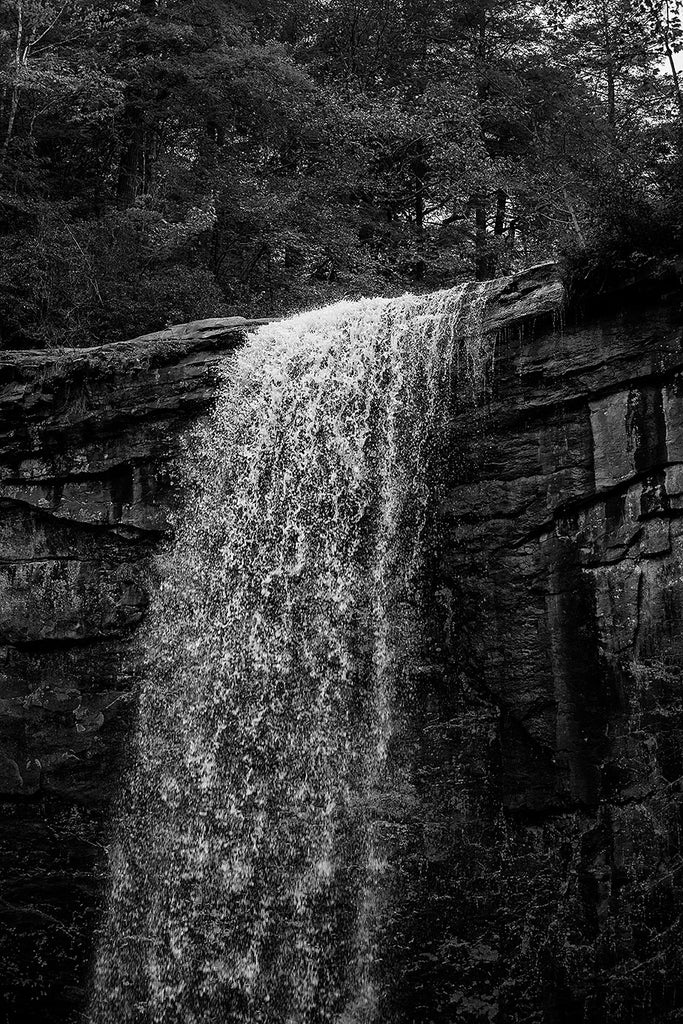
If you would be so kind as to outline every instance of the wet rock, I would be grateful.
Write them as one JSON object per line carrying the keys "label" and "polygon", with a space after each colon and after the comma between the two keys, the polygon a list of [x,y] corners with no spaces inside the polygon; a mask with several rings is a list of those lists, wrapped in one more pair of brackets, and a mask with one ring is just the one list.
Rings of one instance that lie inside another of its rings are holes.
{"label": "wet rock", "polygon": [[244,340],[243,321],[213,321],[184,326],[124,344],[70,352],[0,352],[0,793],[2,825],[0,899],[0,1020],[16,1022],[81,1020],[96,910],[100,899],[106,826],[122,765],[122,752],[133,714],[140,659],[134,636],[148,604],[154,556],[168,531],[168,514],[175,501],[174,469],[183,433],[210,407],[226,354]]}
{"label": "wet rock", "polygon": [[[437,515],[441,541],[435,557],[431,649],[412,674],[395,755],[411,765],[410,784],[377,798],[383,817],[405,831],[404,857],[395,872],[396,907],[386,935],[395,947],[393,1023],[473,1021],[621,1024],[678,1020],[683,1012],[681,849],[683,742],[683,319],[677,294],[648,288],[642,302],[633,290],[603,314],[594,301],[589,321],[561,311],[564,289],[552,264],[491,284],[485,322],[497,335],[495,373],[483,415],[456,418],[451,461]],[[210,321],[115,345],[74,352],[0,353],[0,864],[0,1003],[7,1022],[80,1020],[102,885],[103,847],[142,670],[137,638],[154,582],[154,557],[167,534],[169,512],[178,501],[175,469],[182,436],[212,404],[225,355],[245,338],[245,323]]]}
{"label": "wet rock", "polygon": [[[567,322],[561,331],[509,333],[499,339],[496,378],[481,432],[464,421],[456,426],[457,441],[464,441],[440,515],[445,537],[438,581],[474,625],[466,632],[456,618],[448,629],[452,662],[466,663],[468,680],[497,719],[498,762],[492,766],[483,748],[466,747],[478,767],[479,784],[468,783],[469,798],[489,794],[489,812],[467,822],[459,846],[474,847],[497,906],[485,905],[482,883],[453,888],[444,898],[459,921],[467,904],[476,923],[451,925],[441,936],[464,947],[482,935],[502,956],[486,991],[496,990],[496,1020],[587,1021],[593,1024],[677,1020],[683,1013],[681,989],[681,877],[679,872],[683,730],[683,544],[681,511],[683,315],[676,294],[668,302],[613,311],[588,323]],[[451,676],[452,695],[442,714],[465,724],[470,703],[463,710],[457,674]],[[446,999],[456,967],[432,971],[428,984]],[[425,927],[438,913],[428,891],[421,892]],[[462,869],[463,855],[455,842],[447,858],[456,877]],[[465,991],[469,997],[483,996],[481,979]],[[484,841],[487,827],[496,837],[496,850]],[[495,832],[496,815],[503,811],[505,825]],[[535,957],[519,957],[515,941]]]}

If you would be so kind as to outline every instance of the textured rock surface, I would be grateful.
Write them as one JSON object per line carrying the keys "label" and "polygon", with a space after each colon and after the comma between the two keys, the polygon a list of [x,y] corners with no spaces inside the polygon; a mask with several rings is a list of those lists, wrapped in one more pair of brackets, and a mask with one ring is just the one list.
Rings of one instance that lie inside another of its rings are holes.
{"label": "textured rock surface", "polygon": [[236,321],[207,321],[122,344],[61,353],[0,352],[0,791],[2,879],[0,888],[0,1020],[49,1022],[79,1019],[99,892],[107,814],[119,771],[122,742],[130,727],[138,660],[134,637],[147,605],[153,557],[163,537],[174,498],[174,466],[183,433],[209,407],[216,390],[218,369],[228,351],[243,340],[245,333]]}
{"label": "textured rock surface", "polygon": [[[398,887],[406,913],[392,924],[405,955],[396,1021],[621,1022],[680,1020],[683,1012],[680,942],[683,606],[683,321],[678,296],[662,297],[662,286],[585,325],[560,324],[563,290],[551,265],[491,285],[487,323],[499,332],[494,389],[481,417],[458,420],[450,480],[439,511],[442,547],[435,558],[434,657],[418,671],[404,703],[409,728],[397,738],[397,756],[411,762],[415,789]],[[223,355],[244,338],[244,325],[212,321],[125,343],[72,353],[0,353],[0,770],[2,878],[0,882],[0,1021],[76,1021],[79,1017],[101,884],[103,837],[133,709],[139,666],[136,637],[153,583],[153,562],[178,495],[173,475],[182,435],[211,404]]]}
{"label": "textured rock surface", "polygon": [[432,869],[427,887],[416,884],[412,925],[434,967],[407,972],[417,996],[413,1019],[575,1022],[655,1022],[683,1020],[681,823],[683,768],[683,500],[683,316],[678,292],[652,306],[639,304],[637,292],[622,309],[558,331],[528,324],[499,338],[494,391],[478,425],[465,419],[455,427],[460,452],[442,508],[443,556],[435,567],[442,633],[434,641],[448,652],[420,682],[420,700],[432,738],[414,757],[434,832],[441,835],[439,858],[419,847]]}

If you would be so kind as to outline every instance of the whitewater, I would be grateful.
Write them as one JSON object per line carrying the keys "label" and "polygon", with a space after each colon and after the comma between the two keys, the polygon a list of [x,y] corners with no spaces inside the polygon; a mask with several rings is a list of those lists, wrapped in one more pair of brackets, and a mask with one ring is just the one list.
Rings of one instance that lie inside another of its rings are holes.
{"label": "whitewater", "polygon": [[184,499],[172,543],[158,565],[161,581],[145,635],[145,683],[109,861],[109,891],[94,974],[91,1020],[97,1023],[371,1024],[382,1019],[383,994],[391,980],[391,909],[397,885],[394,867],[395,829],[382,803],[406,767],[391,755],[398,723],[397,698],[421,649],[439,468],[453,439],[451,425],[454,393],[481,394],[491,360],[491,339],[481,330],[488,286],[470,285],[430,295],[345,302],[262,327],[226,365],[215,412],[191,436],[183,465]]}

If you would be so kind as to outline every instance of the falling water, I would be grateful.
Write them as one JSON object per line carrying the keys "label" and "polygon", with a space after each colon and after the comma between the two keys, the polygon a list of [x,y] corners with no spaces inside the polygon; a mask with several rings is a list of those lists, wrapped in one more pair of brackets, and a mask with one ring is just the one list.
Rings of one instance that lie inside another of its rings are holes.
{"label": "falling water", "polygon": [[381,1016],[382,954],[378,941],[391,867],[391,846],[383,839],[378,800],[390,772],[395,697],[419,642],[424,551],[434,460],[447,431],[452,385],[481,387],[491,346],[480,330],[487,286],[468,286],[434,295],[346,302],[265,327],[230,361],[216,411],[192,440],[187,466],[189,492],[172,549],[161,563],[163,581],[146,639],[148,661],[131,770],[110,859],[111,887],[95,974],[92,1019],[98,1023],[368,1024]]}

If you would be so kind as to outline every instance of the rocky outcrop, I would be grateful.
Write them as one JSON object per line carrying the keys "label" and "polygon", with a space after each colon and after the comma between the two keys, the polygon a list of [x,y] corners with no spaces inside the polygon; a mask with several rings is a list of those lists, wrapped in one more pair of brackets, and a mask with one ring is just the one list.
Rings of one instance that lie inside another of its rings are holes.
{"label": "rocky outcrop", "polygon": [[84,1003],[84,987],[100,890],[106,824],[121,765],[122,742],[130,728],[139,663],[135,635],[148,603],[154,556],[163,540],[176,494],[175,467],[184,433],[212,404],[225,355],[245,339],[246,321],[228,320],[193,324],[121,344],[72,352],[0,352],[0,776],[1,850],[0,915],[0,1021],[73,1021]]}
{"label": "rocky outcrop", "polygon": [[[420,985],[429,995],[428,1019],[449,1019],[436,1009],[439,998],[459,1008],[455,1019],[639,1024],[683,1019],[681,829],[683,761],[683,318],[680,287],[670,282],[655,304],[642,303],[637,292],[604,315],[578,321],[571,309],[558,327],[540,323],[500,335],[491,396],[476,425],[468,414],[455,424],[459,453],[442,506],[443,556],[435,568],[442,644],[447,653],[420,692],[432,714],[430,745],[416,758],[429,819],[446,836],[437,862],[423,849],[424,861],[433,865],[429,886],[415,897],[425,950],[434,965]],[[443,794],[458,793],[444,816]]]}
{"label": "rocky outcrop", "polygon": [[[601,1022],[674,1021],[683,1013],[680,935],[683,607],[683,316],[673,278],[623,300],[619,309],[583,321],[570,309],[555,267],[547,265],[490,284],[485,319],[498,336],[493,388],[479,417],[465,411],[456,418],[454,453],[438,514],[441,546],[434,561],[433,658],[419,669],[403,704],[409,727],[401,756],[411,761],[419,812],[406,833],[405,858],[396,881],[404,910],[391,925],[405,961],[397,964],[396,1021]],[[6,1021],[75,1022],[81,1010],[100,892],[106,827],[132,717],[141,661],[136,640],[154,582],[154,561],[178,501],[177,463],[183,436],[212,405],[225,355],[244,340],[248,322],[207,321],[121,344],[69,352],[0,353],[0,770],[2,877],[0,884],[0,989]]]}

